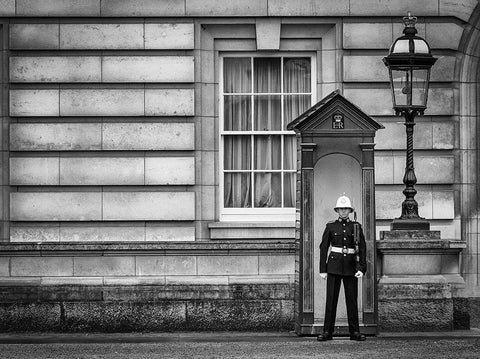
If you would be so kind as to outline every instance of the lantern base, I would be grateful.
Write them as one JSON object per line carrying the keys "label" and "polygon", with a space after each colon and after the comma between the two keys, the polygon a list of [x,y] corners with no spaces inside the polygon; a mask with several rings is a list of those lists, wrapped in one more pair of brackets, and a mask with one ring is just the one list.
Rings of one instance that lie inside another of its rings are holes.
{"label": "lantern base", "polygon": [[390,226],[391,230],[430,230],[430,224],[427,220],[423,219],[401,219],[397,218],[392,221],[392,222]]}

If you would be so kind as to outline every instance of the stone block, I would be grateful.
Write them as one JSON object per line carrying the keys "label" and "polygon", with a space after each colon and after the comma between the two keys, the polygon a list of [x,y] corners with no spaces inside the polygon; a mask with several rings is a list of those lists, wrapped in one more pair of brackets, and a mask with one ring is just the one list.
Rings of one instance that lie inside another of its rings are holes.
{"label": "stone block", "polygon": [[385,156],[376,154],[375,159],[375,184],[390,184],[394,183],[394,173],[393,156],[389,156],[385,155]]}
{"label": "stone block", "polygon": [[439,0],[439,16],[455,16],[460,19],[464,21],[468,21],[472,15],[473,11],[478,4],[477,0]]}
{"label": "stone block", "polygon": [[135,49],[144,49],[144,23],[134,24],[125,23],[121,24],[66,24],[62,23],[60,26],[60,49],[106,50]]}
{"label": "stone block", "polygon": [[73,267],[74,261],[73,257],[63,257],[57,256],[53,257],[41,256],[37,257],[15,256],[11,258],[11,275],[20,277],[25,276],[74,276],[74,269]]}
{"label": "stone block", "polygon": [[100,16],[100,5],[98,0],[84,0],[80,1],[76,0],[44,0],[40,1],[36,0],[16,0],[16,16],[32,16],[36,17],[41,16],[65,16],[69,17],[78,16]]}
{"label": "stone block", "polygon": [[10,258],[8,257],[0,257],[0,276],[3,277],[9,277],[10,275],[10,268],[9,270],[10,264]]}
{"label": "stone block", "polygon": [[417,254],[409,253],[407,261],[405,255],[387,255],[383,256],[382,265],[382,274],[388,276],[392,275],[393,276],[398,275],[402,276],[411,275],[436,275],[441,273],[441,255]]}
{"label": "stone block", "polygon": [[[451,156],[424,156],[414,155],[415,173],[419,184],[441,184],[445,183],[449,184],[454,182],[454,158]],[[394,165],[394,183],[402,184],[405,171],[405,155],[396,155],[393,157]]]}
{"label": "stone block", "polygon": [[229,284],[255,284],[259,285],[268,284],[290,284],[294,283],[294,275],[242,275],[240,276],[228,276]]}
{"label": "stone block", "polygon": [[268,1],[264,0],[244,0],[240,2],[219,0],[204,0],[200,2],[195,0],[186,0],[186,15],[189,16],[269,16],[267,6]]}
{"label": "stone block", "polygon": [[195,193],[191,192],[103,192],[103,219],[108,220],[195,220]]}
{"label": "stone block", "polygon": [[264,19],[260,18],[256,20],[256,30],[257,50],[274,50],[278,51],[280,47],[280,36],[281,24],[280,19],[276,18],[272,18]]}
{"label": "stone block", "polygon": [[41,82],[45,83],[56,82],[101,82],[101,61],[100,57],[88,56],[47,56],[43,57],[10,57],[10,82]]}
{"label": "stone block", "polygon": [[426,26],[426,35],[425,39],[429,44],[432,49],[450,49],[457,50],[464,30],[462,26],[454,23],[439,23],[427,22],[425,26]]}
{"label": "stone block", "polygon": [[143,123],[103,123],[103,138],[102,145],[104,150],[194,150],[194,123]]}
{"label": "stone block", "polygon": [[145,157],[145,185],[191,185],[195,184],[195,162],[194,157]]}
{"label": "stone block", "polygon": [[[285,309],[289,314],[284,313],[284,308],[294,309],[283,301],[275,300],[246,300],[240,299],[234,300],[199,301],[186,302],[188,316],[187,329],[190,330],[236,331],[240,330],[259,331],[259,332],[271,330],[290,330],[293,325],[293,311]],[[254,349],[249,356],[255,356]]]}
{"label": "stone block", "polygon": [[10,157],[10,185],[59,185],[59,157]]}
{"label": "stone block", "polygon": [[138,89],[62,89],[60,92],[60,116],[144,116],[144,90]]}
{"label": "stone block", "polygon": [[198,165],[199,171],[201,174],[201,185],[216,185],[217,180],[216,163],[215,159],[217,155],[217,152],[211,151],[201,151],[201,160]]}
{"label": "stone block", "polygon": [[[81,293],[82,289],[78,290],[78,286],[83,287],[90,286],[103,286],[104,282],[103,278],[99,277],[41,277],[41,286],[69,286],[69,291],[74,293],[73,298],[79,292]],[[92,291],[89,297],[90,298],[95,296]],[[87,287],[85,290],[92,290]],[[72,288],[73,286],[77,286],[77,288]],[[54,294],[55,298],[59,298]],[[85,300],[85,297],[81,298]]]}
{"label": "stone block", "polygon": [[382,61],[382,57],[378,56],[343,56],[343,63],[344,81],[359,82],[383,82],[388,81],[389,77],[388,70]]}
{"label": "stone block", "polygon": [[196,275],[196,256],[162,256],[136,256],[136,274],[139,275],[149,276],[154,275],[154,276],[161,275]]}
{"label": "stone block", "polygon": [[114,227],[94,226],[83,227],[77,226],[67,227],[62,225],[59,230],[60,242],[143,242],[145,238],[145,227],[116,226]]}
{"label": "stone block", "polygon": [[239,255],[235,255],[219,256],[214,255],[210,256],[197,256],[197,261],[198,275],[247,275],[258,274],[259,267],[258,264],[258,256],[246,255],[245,256]]}
{"label": "stone block", "polygon": [[17,302],[15,303],[0,303],[0,331],[4,333],[13,331],[20,332],[30,332],[53,331],[60,332],[62,328],[61,313],[60,303]]}
{"label": "stone block", "polygon": [[349,13],[349,0],[306,0],[298,2],[293,2],[290,0],[277,0],[272,2],[268,2],[268,15],[271,16],[343,16]]}
{"label": "stone block", "polygon": [[110,286],[126,286],[130,287],[139,286],[161,286],[165,285],[165,276],[148,276],[144,277],[134,276],[135,277],[129,276],[131,277],[106,277],[104,280],[105,285]]}
{"label": "stone block", "polygon": [[36,227],[28,226],[22,227],[18,227],[10,226],[10,242],[23,242],[32,243],[55,242],[59,242],[59,227],[50,227],[42,226]]}
{"label": "stone block", "polygon": [[364,22],[360,23],[343,23],[343,47],[346,49],[389,49],[393,41],[392,27],[392,23],[367,23]]}
{"label": "stone block", "polygon": [[[225,286],[229,284],[229,276],[201,276],[193,275],[189,276],[177,275],[165,276],[166,284],[169,285],[188,285],[201,286],[208,285],[221,286],[219,285]],[[203,292],[202,295],[204,297],[209,297],[213,295],[208,292]],[[218,294],[214,293],[213,296],[218,298]]]}
{"label": "stone block", "polygon": [[101,0],[101,12],[102,16],[134,16],[149,17],[153,16],[157,17],[168,16],[185,16],[185,5],[184,1],[174,0],[165,0],[161,1],[155,0],[144,0],[140,1],[122,0]]}
{"label": "stone block", "polygon": [[[388,220],[399,217],[401,214],[401,205],[405,198],[402,192],[402,188],[399,187],[398,190],[381,190],[377,188],[375,193],[376,199],[376,216],[377,220]],[[432,219],[432,193],[429,191],[425,191],[417,189],[418,193],[415,197],[419,207],[419,215],[428,219]]]}
{"label": "stone block", "polygon": [[271,275],[275,274],[276,275],[282,274],[289,275],[293,275],[295,272],[295,255],[273,255],[267,256],[259,255],[259,274],[262,275],[268,274]]}
{"label": "stone block", "polygon": [[194,89],[145,89],[145,116],[192,116],[195,114],[194,105]]}
{"label": "stone block", "polygon": [[437,60],[432,68],[431,72],[431,76],[430,80],[433,82],[451,82],[455,80],[455,68],[456,58],[453,56],[435,55],[437,58]]}
{"label": "stone block", "polygon": [[13,124],[10,125],[10,149],[13,151],[65,151],[100,150],[102,141],[102,124],[90,123],[23,123]]}
{"label": "stone block", "polygon": [[406,16],[407,10],[416,16],[438,16],[438,0],[425,0],[420,2],[416,0],[404,0],[400,2],[395,0],[384,0],[380,1],[376,0],[362,0],[361,2],[357,1],[350,1],[350,16],[371,16],[375,13],[375,16],[390,16],[401,17]]}
{"label": "stone block", "polygon": [[10,49],[16,49],[34,50],[37,49],[59,49],[59,24],[51,23],[53,24],[10,24]]}
{"label": "stone block", "polygon": [[432,195],[433,207],[433,219],[455,219],[455,212],[454,191],[434,191]]}
{"label": "stone block", "polygon": [[59,116],[59,90],[10,90],[10,116],[14,117],[21,116],[25,117],[38,116]]}
{"label": "stone block", "polygon": [[391,94],[390,89],[385,88],[367,89],[350,88],[344,90],[344,96],[359,107],[363,111],[369,115],[378,115],[393,115]]}
{"label": "stone block", "polygon": [[[406,130],[402,121],[404,117],[399,117],[399,122],[382,122],[385,128],[376,133],[375,141],[376,145],[375,150],[381,150],[387,149],[392,150],[405,150],[406,146]],[[432,122],[416,122],[414,134],[414,149],[432,149],[433,147]]]}
{"label": "stone block", "polygon": [[172,24],[164,23],[160,24],[152,23],[145,23],[145,49],[163,49],[167,50],[171,49],[188,50],[194,48],[194,23],[170,23]]}
{"label": "stone block", "polygon": [[140,157],[62,157],[60,160],[60,185],[144,185],[144,158]]}
{"label": "stone block", "polygon": [[102,58],[102,82],[157,82],[174,83],[178,82],[185,83],[194,82],[194,56],[106,56]]}
{"label": "stone block", "polygon": [[10,195],[10,219],[13,221],[78,221],[101,220],[102,212],[102,194],[99,192],[12,192]]}
{"label": "stone block", "polygon": [[214,117],[201,117],[201,131],[202,131],[200,140],[202,144],[197,147],[205,151],[213,151],[218,150],[218,139],[216,135],[217,131],[216,130],[216,122]]}
{"label": "stone block", "polygon": [[180,241],[195,241],[195,227],[166,227],[148,226],[145,228],[146,232],[146,242],[171,241],[175,242]]}
{"label": "stone block", "polygon": [[15,16],[15,10],[16,0],[0,0],[0,16]]}
{"label": "stone block", "polygon": [[112,276],[131,276],[135,275],[135,257],[131,256],[107,256],[83,257],[84,256],[75,257],[74,264],[74,272],[75,276],[99,276],[103,277]]}
{"label": "stone block", "polygon": [[215,207],[217,203],[216,192],[217,187],[213,186],[201,186],[201,197],[202,199],[200,203],[200,213],[201,217],[196,219],[207,221],[215,221]]}
{"label": "stone block", "polygon": [[437,122],[439,123],[433,123],[432,129],[433,131],[433,149],[443,149],[450,150],[454,148],[455,140],[455,127],[453,123]]}
{"label": "stone block", "polygon": [[123,332],[158,332],[182,330],[185,326],[186,316],[185,307],[185,303],[180,301],[159,301],[143,302],[125,301],[115,296],[117,290],[107,293],[112,295],[112,297],[106,297],[108,301],[96,302],[75,302],[65,303],[65,318],[63,331],[86,332],[110,332],[114,333]]}
{"label": "stone block", "polygon": [[449,88],[430,88],[429,91],[428,101],[428,105],[425,114],[428,115],[450,115],[454,114],[454,90]]}

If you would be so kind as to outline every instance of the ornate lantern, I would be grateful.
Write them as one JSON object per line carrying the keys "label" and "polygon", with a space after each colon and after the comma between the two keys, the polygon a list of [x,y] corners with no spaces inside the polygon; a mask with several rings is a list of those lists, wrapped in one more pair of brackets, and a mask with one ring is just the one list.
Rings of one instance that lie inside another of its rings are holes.
{"label": "ornate lantern", "polygon": [[413,149],[413,132],[415,115],[422,115],[427,107],[428,92],[431,68],[437,59],[432,56],[428,43],[422,38],[416,35],[417,31],[415,25],[417,18],[408,13],[403,19],[405,26],[403,33],[392,45],[388,56],[382,59],[388,68],[392,92],[393,107],[397,115],[404,115],[407,138],[407,147],[406,168],[403,181],[406,186],[403,192],[406,198],[402,205],[402,215],[392,223],[392,229],[429,229],[429,223],[418,216],[418,204],[414,198],[417,191],[413,188],[417,181],[414,170]]}

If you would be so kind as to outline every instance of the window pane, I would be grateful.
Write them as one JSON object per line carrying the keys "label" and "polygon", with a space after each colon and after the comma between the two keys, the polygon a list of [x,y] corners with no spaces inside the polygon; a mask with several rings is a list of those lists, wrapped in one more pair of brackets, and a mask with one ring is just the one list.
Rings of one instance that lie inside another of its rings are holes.
{"label": "window pane", "polygon": [[224,93],[251,93],[251,58],[224,58]]}
{"label": "window pane", "polygon": [[255,96],[254,101],[255,111],[255,130],[260,131],[277,130],[281,130],[281,96]]}
{"label": "window pane", "polygon": [[255,184],[254,203],[254,207],[281,207],[281,173],[255,173]]}
{"label": "window pane", "polygon": [[259,93],[277,93],[281,92],[281,79],[280,66],[281,58],[254,58],[254,92]]}
{"label": "window pane", "polygon": [[295,185],[296,183],[296,174],[294,173],[285,173],[284,176],[284,207],[295,207],[296,205],[295,201],[296,189]]}
{"label": "window pane", "polygon": [[284,99],[284,130],[290,122],[294,120],[305,111],[310,108],[311,99],[311,95],[286,95]]}
{"label": "window pane", "polygon": [[251,130],[251,96],[246,96],[239,95],[235,96],[224,96],[224,131],[247,131]]}
{"label": "window pane", "polygon": [[292,170],[296,169],[296,159],[297,155],[296,148],[296,137],[294,136],[286,135],[284,138],[284,169],[287,170]]}
{"label": "window pane", "polygon": [[281,170],[281,136],[255,136],[254,149],[254,164],[255,162],[254,168],[258,170]]}
{"label": "window pane", "polygon": [[224,136],[224,170],[247,170],[251,169],[251,140],[250,136]]}
{"label": "window pane", "polygon": [[310,58],[284,58],[284,92],[291,93],[306,93],[311,92],[311,73]]}
{"label": "window pane", "polygon": [[234,207],[241,208],[251,208],[251,175],[248,173],[225,173],[224,178],[224,206],[230,208]]}

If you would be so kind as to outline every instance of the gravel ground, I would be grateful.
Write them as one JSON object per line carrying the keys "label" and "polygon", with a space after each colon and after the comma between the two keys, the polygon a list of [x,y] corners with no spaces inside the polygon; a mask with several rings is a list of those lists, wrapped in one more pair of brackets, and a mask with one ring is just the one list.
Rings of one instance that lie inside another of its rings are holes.
{"label": "gravel ground", "polygon": [[108,336],[91,334],[87,336],[46,335],[34,337],[0,337],[0,359],[32,358],[38,359],[49,358],[113,358],[117,359],[156,358],[358,358],[380,358],[384,359],[397,358],[480,358],[480,336],[461,337],[410,337],[368,338],[366,342],[354,342],[344,338],[336,338],[332,341],[320,343],[313,338],[302,338],[291,335],[251,334],[223,334],[211,333],[207,334],[128,335]]}

